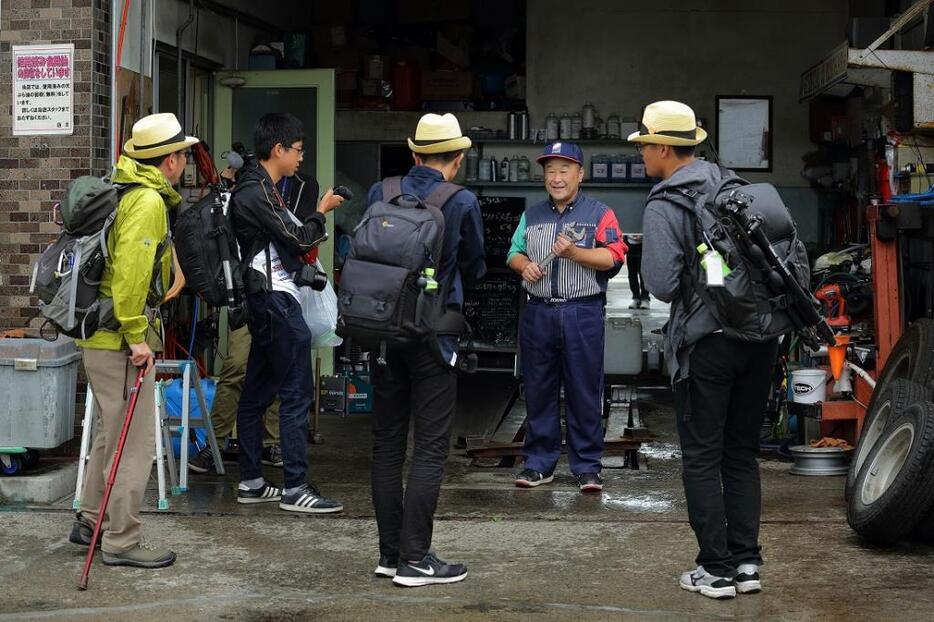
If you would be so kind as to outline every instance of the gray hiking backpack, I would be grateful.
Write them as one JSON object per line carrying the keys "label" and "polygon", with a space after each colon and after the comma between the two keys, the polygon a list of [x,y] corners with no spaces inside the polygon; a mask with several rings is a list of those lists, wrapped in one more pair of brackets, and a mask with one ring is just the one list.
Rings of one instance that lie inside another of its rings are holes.
{"label": "gray hiking backpack", "polygon": [[425,199],[401,192],[401,176],[383,180],[383,200],[370,205],[353,233],[350,251],[342,269],[338,297],[338,335],[351,338],[365,349],[380,347],[384,351],[386,345],[407,345],[419,343],[436,334],[448,285],[435,281],[441,257],[444,228],[443,205],[463,187],[447,182],[440,183]]}
{"label": "gray hiking backpack", "polygon": [[[686,310],[690,305],[689,294],[694,291],[719,322],[727,336],[746,341],[763,342],[815,324],[814,318],[820,319],[818,313],[802,313],[802,309],[810,304],[816,309],[820,306],[809,293],[810,270],[806,249],[797,234],[796,225],[774,186],[766,183],[752,184],[737,176],[727,176],[710,195],[684,189],[667,191],[664,197],[694,214],[695,238],[692,248],[684,249],[688,260],[683,278],[688,284],[682,288]],[[736,190],[740,190],[744,205],[743,218],[754,222],[765,235],[779,261],[784,264],[792,279],[791,288],[770,265],[760,247],[754,244],[744,229],[731,217],[728,203],[733,201]],[[702,243],[718,252],[730,270],[722,286],[709,286],[697,246]]]}
{"label": "gray hiking backpack", "polygon": [[113,184],[106,178],[83,176],[71,182],[60,205],[62,231],[58,238],[43,252],[33,268],[30,291],[38,296],[40,303],[38,312],[61,333],[74,338],[87,339],[100,327],[116,328],[112,299],[99,299],[99,290],[107,255],[107,235],[114,220],[121,195],[137,184]]}

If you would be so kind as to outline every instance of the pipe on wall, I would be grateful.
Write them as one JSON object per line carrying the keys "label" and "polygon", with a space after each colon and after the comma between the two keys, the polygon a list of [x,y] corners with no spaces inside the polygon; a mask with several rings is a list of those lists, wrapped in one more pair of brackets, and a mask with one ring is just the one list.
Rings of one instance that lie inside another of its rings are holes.
{"label": "pipe on wall", "polygon": [[184,32],[194,22],[194,0],[189,0],[189,12],[187,20],[176,30],[176,39],[178,82],[178,103],[177,116],[183,129],[186,129],[186,117],[184,80],[182,50],[182,36]]}

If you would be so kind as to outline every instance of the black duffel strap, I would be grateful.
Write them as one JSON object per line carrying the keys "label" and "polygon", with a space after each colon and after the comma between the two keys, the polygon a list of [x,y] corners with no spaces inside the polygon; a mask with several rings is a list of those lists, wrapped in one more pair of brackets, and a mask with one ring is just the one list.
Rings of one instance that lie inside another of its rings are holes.
{"label": "black duffel strap", "polygon": [[789,298],[785,293],[768,299],[757,304],[757,311],[761,313],[772,313],[776,311],[781,311],[789,309],[790,303]]}

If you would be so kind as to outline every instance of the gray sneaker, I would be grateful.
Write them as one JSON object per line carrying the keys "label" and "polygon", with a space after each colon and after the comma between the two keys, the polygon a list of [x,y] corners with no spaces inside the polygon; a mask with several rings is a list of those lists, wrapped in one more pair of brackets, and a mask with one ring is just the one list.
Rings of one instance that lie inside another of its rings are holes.
{"label": "gray sneaker", "polygon": [[761,592],[762,588],[759,572],[759,567],[757,564],[747,563],[738,566],[736,576],[734,580],[737,592],[741,594],[752,594]]}
{"label": "gray sneaker", "polygon": [[160,568],[172,565],[176,559],[176,554],[168,549],[158,547],[142,541],[134,547],[122,553],[114,553],[102,552],[103,564],[111,566],[127,566],[141,568]]}
{"label": "gray sneaker", "polygon": [[698,566],[695,571],[689,571],[682,574],[680,580],[680,587],[685,590],[692,592],[698,592],[704,596],[715,599],[724,599],[735,598],[736,594],[736,587],[733,579],[713,575],[706,572],[702,566]]}

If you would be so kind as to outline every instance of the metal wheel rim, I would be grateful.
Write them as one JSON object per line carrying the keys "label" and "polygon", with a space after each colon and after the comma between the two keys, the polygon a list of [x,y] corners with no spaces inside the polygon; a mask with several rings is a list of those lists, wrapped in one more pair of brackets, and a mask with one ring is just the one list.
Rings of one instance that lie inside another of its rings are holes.
{"label": "metal wheel rim", "polygon": [[855,473],[858,474],[864,462],[873,448],[877,443],[881,437],[888,423],[891,413],[891,400],[887,400],[884,404],[880,405],[878,414],[874,419],[872,423],[866,430],[864,438],[858,445],[856,449],[856,454],[854,458],[855,466]]}
{"label": "metal wheel rim", "polygon": [[863,482],[861,489],[861,499],[864,505],[871,505],[885,494],[903,467],[912,446],[915,432],[915,425],[909,421],[900,425],[886,438],[869,467],[869,471]]}

